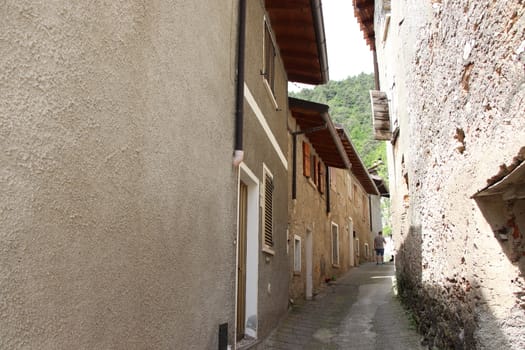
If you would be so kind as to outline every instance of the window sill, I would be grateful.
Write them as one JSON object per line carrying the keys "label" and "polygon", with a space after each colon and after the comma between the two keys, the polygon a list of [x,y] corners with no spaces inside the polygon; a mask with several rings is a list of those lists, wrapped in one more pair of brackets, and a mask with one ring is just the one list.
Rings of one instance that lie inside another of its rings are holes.
{"label": "window sill", "polygon": [[339,269],[340,267],[340,265],[338,264],[332,264],[332,267],[335,268]]}
{"label": "window sill", "polygon": [[294,271],[293,274],[293,276],[300,277],[301,276],[301,272],[299,271]]}
{"label": "window sill", "polygon": [[312,177],[308,177],[307,180],[307,181],[312,188],[317,192],[318,192],[321,197],[324,197],[324,192],[322,193],[320,192],[318,187],[315,183],[311,178]]}
{"label": "window sill", "polygon": [[263,83],[273,104],[275,108],[275,110],[278,110],[279,108],[276,98],[267,80],[263,74]]}
{"label": "window sill", "polygon": [[271,248],[267,246],[264,246],[262,249],[263,253],[274,256],[275,255],[275,251]]}

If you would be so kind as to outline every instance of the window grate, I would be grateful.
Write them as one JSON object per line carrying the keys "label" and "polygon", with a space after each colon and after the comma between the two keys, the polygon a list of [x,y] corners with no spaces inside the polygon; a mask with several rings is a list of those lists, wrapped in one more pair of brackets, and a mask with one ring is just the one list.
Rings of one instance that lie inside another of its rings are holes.
{"label": "window grate", "polygon": [[274,242],[273,241],[273,194],[274,188],[273,179],[270,174],[266,173],[265,175],[264,192],[264,241],[265,245],[269,247],[273,247]]}
{"label": "window grate", "polygon": [[338,227],[336,224],[332,223],[332,262],[335,266],[339,264],[339,244],[338,240],[339,236],[338,231]]}

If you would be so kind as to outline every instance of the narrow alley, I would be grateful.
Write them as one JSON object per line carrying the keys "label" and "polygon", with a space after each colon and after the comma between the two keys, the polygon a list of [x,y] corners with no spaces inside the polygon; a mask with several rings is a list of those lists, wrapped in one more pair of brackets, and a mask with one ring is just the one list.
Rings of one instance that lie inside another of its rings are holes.
{"label": "narrow alley", "polygon": [[387,263],[379,266],[373,263],[368,263],[353,269],[332,284],[327,287],[312,300],[295,306],[263,345],[261,349],[290,350],[299,349],[303,350],[346,349],[365,350],[376,349],[380,350],[413,349],[423,349],[419,341],[419,336],[409,318],[395,294],[393,286],[395,272],[393,263]]}

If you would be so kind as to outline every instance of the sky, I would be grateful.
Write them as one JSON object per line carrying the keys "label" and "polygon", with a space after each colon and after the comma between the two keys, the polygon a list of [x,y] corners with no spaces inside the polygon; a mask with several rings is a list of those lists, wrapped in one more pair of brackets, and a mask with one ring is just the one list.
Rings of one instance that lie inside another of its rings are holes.
{"label": "sky", "polygon": [[[371,50],[367,45],[353,11],[352,0],[323,0],[322,3],[325,33],[327,44],[327,48],[329,75],[330,80],[343,80],[350,76],[358,75],[362,72],[369,73],[373,73],[373,58]],[[307,86],[295,83],[291,83],[290,90],[295,91]]]}

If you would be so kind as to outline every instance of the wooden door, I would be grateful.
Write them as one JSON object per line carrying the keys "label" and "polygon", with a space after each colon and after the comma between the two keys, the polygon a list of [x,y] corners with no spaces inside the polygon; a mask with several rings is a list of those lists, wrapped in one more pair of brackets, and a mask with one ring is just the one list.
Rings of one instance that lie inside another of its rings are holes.
{"label": "wooden door", "polygon": [[237,340],[241,340],[245,334],[246,308],[246,252],[247,230],[247,210],[248,188],[241,180],[239,190],[239,211],[238,216],[239,220],[238,225],[239,230],[238,245],[238,273],[237,278],[238,282],[237,291]]}
{"label": "wooden door", "polygon": [[307,230],[306,237],[306,244],[305,248],[306,254],[306,290],[305,292],[307,300],[311,300],[313,296],[313,245],[312,232]]}

